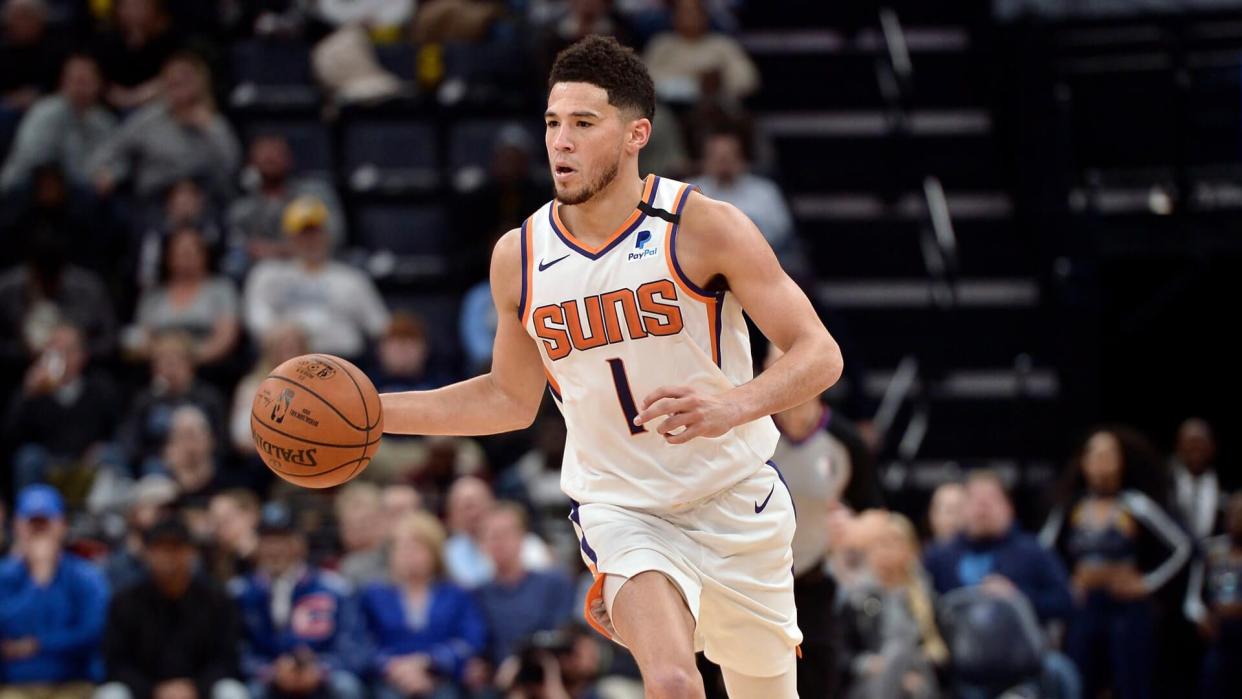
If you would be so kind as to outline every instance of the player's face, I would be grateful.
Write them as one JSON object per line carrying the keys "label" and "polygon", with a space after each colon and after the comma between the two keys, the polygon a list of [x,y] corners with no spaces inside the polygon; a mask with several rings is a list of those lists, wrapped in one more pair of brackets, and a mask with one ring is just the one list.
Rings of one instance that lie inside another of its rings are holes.
{"label": "player's face", "polygon": [[550,92],[545,117],[545,142],[558,201],[567,205],[584,203],[610,184],[617,174],[627,141],[629,128],[632,124],[619,109],[609,104],[606,90],[588,83],[564,82],[555,85]]}

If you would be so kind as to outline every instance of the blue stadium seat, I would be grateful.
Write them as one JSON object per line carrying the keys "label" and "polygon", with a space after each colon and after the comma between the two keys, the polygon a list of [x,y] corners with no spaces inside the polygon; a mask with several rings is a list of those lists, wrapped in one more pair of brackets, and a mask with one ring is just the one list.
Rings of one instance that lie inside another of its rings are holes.
{"label": "blue stadium seat", "polygon": [[433,189],[438,183],[438,163],[435,130],[430,124],[400,120],[360,119],[348,122],[344,127],[343,144],[344,167],[350,188],[356,191],[373,191],[396,193]]}
{"label": "blue stadium seat", "polygon": [[281,109],[286,107],[295,109],[312,107],[319,102],[320,93],[314,82],[311,70],[309,46],[293,42],[271,42],[254,40],[236,44],[231,50],[231,57],[235,86],[230,99],[232,106],[238,108]]}
{"label": "blue stadium seat", "polygon": [[295,172],[330,178],[333,172],[333,158],[330,135],[327,128],[321,121],[309,119],[288,119],[283,120],[265,119],[245,122],[243,132],[248,144],[258,136],[270,134],[279,134],[288,140],[294,158]]}

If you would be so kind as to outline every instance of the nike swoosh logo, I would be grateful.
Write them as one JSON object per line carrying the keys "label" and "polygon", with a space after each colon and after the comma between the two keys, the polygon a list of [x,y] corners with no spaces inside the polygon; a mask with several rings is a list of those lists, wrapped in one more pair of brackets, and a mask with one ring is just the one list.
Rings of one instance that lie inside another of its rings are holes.
{"label": "nike swoosh logo", "polygon": [[570,255],[567,254],[550,262],[545,263],[541,260],[538,265],[538,269],[540,272],[544,271],[552,266],[565,259]]}
{"label": "nike swoosh logo", "polygon": [[762,512],[767,506],[774,491],[774,483],[762,504],[755,503],[755,513],[758,514]]}

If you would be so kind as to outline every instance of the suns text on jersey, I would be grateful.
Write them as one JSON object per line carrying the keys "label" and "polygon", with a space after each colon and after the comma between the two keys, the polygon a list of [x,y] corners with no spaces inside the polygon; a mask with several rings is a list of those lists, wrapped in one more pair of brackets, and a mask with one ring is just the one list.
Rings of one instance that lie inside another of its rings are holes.
{"label": "suns text on jersey", "polygon": [[[675,335],[683,330],[683,321],[675,284],[666,278],[643,284],[636,289],[625,288],[539,307],[533,311],[532,318],[536,335],[541,339],[550,359],[554,361],[564,358],[574,350],[584,351],[611,344],[654,336]],[[625,320],[624,332],[621,326],[622,316]],[[582,315],[584,310],[586,319],[585,327]]]}

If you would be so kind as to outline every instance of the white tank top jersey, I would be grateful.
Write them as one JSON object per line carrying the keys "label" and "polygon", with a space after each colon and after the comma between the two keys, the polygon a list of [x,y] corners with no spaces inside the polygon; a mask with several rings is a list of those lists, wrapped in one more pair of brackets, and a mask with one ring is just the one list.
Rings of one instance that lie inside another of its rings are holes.
{"label": "white tank top jersey", "polygon": [[649,174],[641,202],[623,224],[597,248],[577,240],[562,222],[555,200],[542,207],[522,224],[521,258],[524,269],[519,312],[523,325],[539,345],[549,386],[568,427],[560,484],[566,494],[579,503],[603,503],[649,511],[670,511],[736,485],[761,468],[773,453],[780,434],[769,416],[736,427],[718,438],[696,438],[683,445],[670,445],[654,430],[661,420],[640,427],[632,424],[642,398],[661,386],[688,385],[706,394],[718,394],[753,378],[748,332],[741,306],[731,292],[703,290],[683,274],[674,252],[680,215],[693,186]]}

